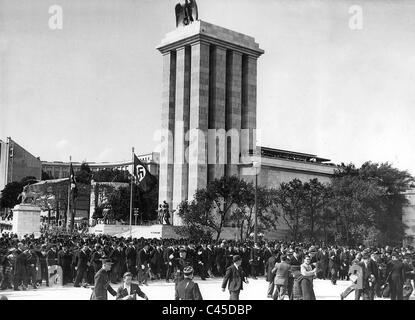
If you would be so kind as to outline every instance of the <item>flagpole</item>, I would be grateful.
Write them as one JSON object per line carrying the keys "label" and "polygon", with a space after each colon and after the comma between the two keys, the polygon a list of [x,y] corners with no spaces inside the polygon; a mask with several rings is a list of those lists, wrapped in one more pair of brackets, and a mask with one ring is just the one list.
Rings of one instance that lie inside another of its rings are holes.
{"label": "flagpole", "polygon": [[134,147],[132,147],[132,172],[130,186],[130,219],[129,223],[130,227],[130,237],[132,237],[132,221],[133,203],[133,188],[134,170]]}
{"label": "flagpole", "polygon": [[[69,175],[68,182],[69,180],[68,189],[68,197],[67,208],[66,223],[65,228],[68,229],[68,223],[70,216],[70,197],[71,189],[70,168],[69,170]],[[71,161],[71,157],[70,155],[70,160],[69,167],[70,167]]]}

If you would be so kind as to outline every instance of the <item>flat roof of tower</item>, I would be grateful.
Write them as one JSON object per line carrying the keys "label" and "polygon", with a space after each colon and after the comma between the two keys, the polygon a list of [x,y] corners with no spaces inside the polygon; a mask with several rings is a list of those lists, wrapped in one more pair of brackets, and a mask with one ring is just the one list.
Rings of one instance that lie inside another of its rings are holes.
{"label": "flat roof of tower", "polygon": [[316,156],[318,155],[285,150],[266,147],[258,147],[258,148],[261,152],[261,156],[277,158],[282,158],[292,160],[309,162],[322,163],[332,161],[329,159],[323,158]]}

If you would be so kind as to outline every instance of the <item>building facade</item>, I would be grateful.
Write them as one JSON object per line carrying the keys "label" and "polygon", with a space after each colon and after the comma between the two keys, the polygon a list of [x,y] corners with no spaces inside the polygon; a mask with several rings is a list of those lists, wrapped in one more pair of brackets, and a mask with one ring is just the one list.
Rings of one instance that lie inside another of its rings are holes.
{"label": "building facade", "polygon": [[5,185],[11,182],[19,181],[26,176],[32,176],[39,180],[41,179],[42,165],[40,158],[33,155],[9,137],[8,136],[6,141],[0,140],[0,191],[4,189]]}
{"label": "building facade", "polygon": [[[48,175],[54,179],[58,179],[65,178],[69,177],[70,162],[54,161],[42,161],[42,171],[46,172]],[[121,162],[103,162],[99,163],[93,162],[86,162],[93,173],[102,170],[116,170],[114,169],[122,170],[131,171],[132,161],[125,161]],[[155,152],[151,153],[137,156],[143,163],[147,164],[149,170],[152,175],[158,176],[158,170],[159,154]],[[80,162],[72,162],[75,173],[80,170],[82,163]]]}

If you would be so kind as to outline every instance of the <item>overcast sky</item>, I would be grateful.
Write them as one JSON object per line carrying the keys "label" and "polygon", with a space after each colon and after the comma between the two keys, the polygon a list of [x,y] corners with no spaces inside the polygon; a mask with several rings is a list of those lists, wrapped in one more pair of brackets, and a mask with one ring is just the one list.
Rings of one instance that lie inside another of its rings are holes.
{"label": "overcast sky", "polygon": [[[367,160],[378,162],[388,161],[415,174],[415,19],[415,1],[374,1],[230,0],[198,0],[199,16],[202,20],[253,36],[265,52],[258,62],[258,127],[262,133],[261,145],[265,146],[315,154],[332,159],[334,163],[351,162],[360,165]],[[169,0],[18,0],[0,0],[0,140],[9,136],[42,160],[67,160],[71,154],[74,161],[120,161],[129,159],[132,145],[141,154],[151,152],[156,145],[152,135],[160,126],[162,58],[156,48],[165,34],[175,28],[174,7],[177,1]],[[48,11],[51,5],[60,5],[63,10],[63,30],[50,30],[48,23],[51,15]],[[359,5],[363,11],[363,29],[351,30],[350,21],[355,12],[349,13],[351,5]]]}

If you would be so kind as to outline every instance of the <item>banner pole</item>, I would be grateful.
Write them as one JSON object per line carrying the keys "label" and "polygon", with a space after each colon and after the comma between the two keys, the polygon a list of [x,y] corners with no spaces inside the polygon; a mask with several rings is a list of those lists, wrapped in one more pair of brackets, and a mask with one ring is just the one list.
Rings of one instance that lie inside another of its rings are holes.
{"label": "banner pole", "polygon": [[[70,220],[70,204],[71,186],[71,181],[70,174],[71,176],[70,169],[69,170],[69,175],[68,182],[69,180],[68,189],[67,209],[66,222],[65,229],[68,230],[68,223],[70,223],[69,218]],[[70,158],[69,169],[71,164],[72,159],[70,155]]]}
{"label": "banner pole", "polygon": [[133,203],[133,188],[134,170],[134,147],[132,147],[132,171],[130,187],[130,219],[129,223],[130,229],[130,237],[132,237],[132,221]]}

